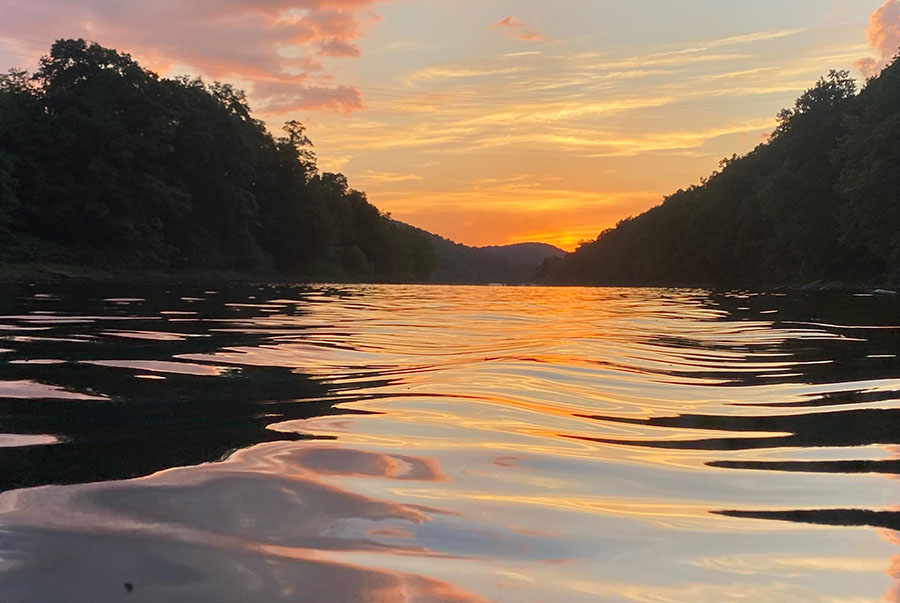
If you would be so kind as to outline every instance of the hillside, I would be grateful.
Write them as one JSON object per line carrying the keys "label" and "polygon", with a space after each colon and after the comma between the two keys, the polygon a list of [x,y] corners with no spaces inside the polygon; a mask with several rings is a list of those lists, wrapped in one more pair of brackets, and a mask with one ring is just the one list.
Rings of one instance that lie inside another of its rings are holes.
{"label": "hillside", "polygon": [[489,254],[520,264],[531,264],[540,265],[545,259],[552,258],[557,258],[565,256],[566,252],[550,244],[542,243],[527,242],[500,246],[489,246],[477,248]]}
{"label": "hillside", "polygon": [[319,172],[312,146],[300,122],[286,122],[282,136],[273,136],[252,114],[243,92],[228,85],[184,78],[166,79],[144,69],[128,55],[79,40],[56,41],[34,75],[16,70],[0,76],[0,263],[8,273],[30,274],[28,266],[61,265],[61,270],[83,274],[124,273],[221,273],[312,279],[462,283],[521,283],[533,278],[542,261],[565,253],[551,246],[533,243],[479,249],[465,246],[391,219],[368,202],[364,193],[351,188],[344,174]]}
{"label": "hillside", "polygon": [[900,141],[900,66],[897,61],[868,82],[860,93],[847,72],[831,72],[797,100],[793,108],[781,111],[770,139],[747,154],[724,159],[718,170],[700,184],[670,195],[660,205],[640,215],[625,220],[565,258],[545,262],[540,277],[543,282],[638,285],[765,286],[821,282],[861,283],[865,282],[892,283],[900,279]]}
{"label": "hillside", "polygon": [[166,79],[144,69],[128,55],[80,40],[58,40],[33,75],[16,70],[0,76],[0,264],[46,263],[139,273],[148,270],[235,271],[252,275],[394,281],[427,280],[436,260],[427,235],[399,226],[349,186],[345,175],[318,171],[312,146],[300,122],[290,121],[276,138],[252,115],[243,92],[228,85],[187,78]]}
{"label": "hillside", "polygon": [[521,284],[533,281],[544,261],[553,258],[561,258],[567,253],[551,245],[542,243],[521,243],[502,246],[472,247],[457,243],[432,233],[407,225],[403,225],[428,237],[435,255],[435,267],[429,280],[436,283],[461,284],[488,284],[492,283],[513,284]]}

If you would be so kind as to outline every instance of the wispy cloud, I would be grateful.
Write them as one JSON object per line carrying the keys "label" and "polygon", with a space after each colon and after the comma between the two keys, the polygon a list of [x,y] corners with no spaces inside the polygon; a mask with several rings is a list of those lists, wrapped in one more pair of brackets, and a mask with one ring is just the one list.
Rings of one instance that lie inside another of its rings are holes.
{"label": "wispy cloud", "polygon": [[540,41],[542,37],[541,33],[534,29],[528,27],[522,22],[511,16],[507,16],[495,22],[488,26],[489,29],[500,29],[511,39],[523,41]]}
{"label": "wispy cloud", "polygon": [[[565,51],[565,44],[528,52],[443,63],[397,74],[407,85],[402,94],[369,100],[370,111],[342,122],[317,126],[317,136],[339,151],[367,157],[366,170],[377,164],[387,176],[373,180],[366,172],[348,173],[352,180],[360,177],[372,199],[399,218],[471,244],[542,240],[572,249],[580,239],[594,239],[602,229],[660,202],[663,194],[709,173],[722,156],[752,148],[775,126],[775,114],[829,67],[850,64],[862,51],[860,44],[811,45],[801,30],[776,30],[630,52]],[[376,157],[403,157],[410,171],[422,175],[424,180],[405,179],[402,171]],[[440,159],[440,169],[421,168],[428,158]],[[783,50],[787,43],[800,48],[786,61]]]}
{"label": "wispy cloud", "polygon": [[716,39],[701,43],[693,47],[700,50],[724,46],[746,44],[793,36],[810,30],[806,28],[795,28],[791,29],[774,30],[755,32],[747,34]]}
{"label": "wispy cloud", "polygon": [[395,183],[411,181],[422,181],[424,177],[414,174],[402,174],[390,172],[379,172],[371,170],[367,170],[357,175],[356,179],[363,183],[376,184]]}
{"label": "wispy cloud", "polygon": [[[613,57],[588,52],[534,56],[529,60],[512,66],[502,59],[439,65],[413,71],[402,77],[418,91],[372,102],[372,114],[384,117],[349,121],[323,131],[322,137],[339,148],[356,151],[402,150],[459,156],[488,150],[515,152],[526,150],[577,155],[594,158],[629,157],[647,153],[694,153],[716,138],[733,135],[748,141],[759,140],[762,133],[773,128],[777,104],[761,117],[703,119],[703,114],[740,100],[777,94],[792,98],[821,72],[823,64],[851,63],[859,48],[853,45],[824,56],[794,58],[789,66],[774,58],[761,64],[755,55],[710,50],[705,53],[683,53],[683,49],[651,50],[641,55]],[[710,45],[745,44],[791,35],[794,30],[728,38]],[[664,109],[669,121],[681,114],[695,114],[691,127],[674,128],[657,121]]]}
{"label": "wispy cloud", "polygon": [[407,83],[414,83],[420,81],[431,81],[450,80],[466,78],[474,78],[519,73],[527,70],[523,67],[493,66],[471,63],[473,64],[438,65],[416,70],[406,75],[404,79]]}
{"label": "wispy cloud", "polygon": [[344,168],[352,159],[352,155],[330,155],[326,157],[317,157],[317,164],[319,169],[324,172],[337,172]]}

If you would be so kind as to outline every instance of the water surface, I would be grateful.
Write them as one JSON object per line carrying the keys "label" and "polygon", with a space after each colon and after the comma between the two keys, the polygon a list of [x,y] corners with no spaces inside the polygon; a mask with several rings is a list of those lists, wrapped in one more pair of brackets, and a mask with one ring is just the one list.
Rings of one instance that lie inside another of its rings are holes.
{"label": "water surface", "polygon": [[823,601],[896,600],[900,563],[900,512],[896,507],[900,466],[900,304],[896,298],[835,293],[761,294],[690,290],[401,286],[91,285],[3,286],[0,293],[0,590],[8,601],[381,601]]}

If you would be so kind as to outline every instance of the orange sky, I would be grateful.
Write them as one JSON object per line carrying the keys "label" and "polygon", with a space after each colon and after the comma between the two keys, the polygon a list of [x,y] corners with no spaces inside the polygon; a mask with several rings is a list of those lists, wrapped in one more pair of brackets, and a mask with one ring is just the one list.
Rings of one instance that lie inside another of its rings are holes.
{"label": "orange sky", "polygon": [[627,216],[659,203],[663,195],[697,182],[725,156],[750,150],[775,126],[774,115],[829,69],[853,69],[856,76],[878,69],[900,44],[900,0],[761,0],[752,3],[721,0],[644,0],[640,3],[608,0],[489,0],[205,0],[123,4],[120,0],[7,0],[0,26],[0,66],[30,66],[54,38],[83,36],[131,53],[168,76],[189,73],[232,82],[248,90],[254,111],[274,127],[288,118],[306,122],[323,170],[344,171],[353,187],[367,192],[371,201],[397,218],[467,244],[483,245],[538,240],[570,249]]}

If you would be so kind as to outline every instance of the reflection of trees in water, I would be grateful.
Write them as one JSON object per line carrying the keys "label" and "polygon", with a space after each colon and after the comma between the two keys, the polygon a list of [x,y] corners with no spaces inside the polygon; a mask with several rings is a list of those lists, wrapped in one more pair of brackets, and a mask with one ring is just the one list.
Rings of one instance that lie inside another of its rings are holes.
{"label": "reflection of trees in water", "polygon": [[[287,297],[299,300],[298,290],[236,286],[216,295],[202,295],[203,287],[174,287],[165,293],[152,286],[52,286],[60,299],[35,299],[29,287],[6,286],[2,300],[2,324],[19,328],[4,332],[0,378],[5,381],[30,381],[109,398],[105,401],[78,401],[47,398],[0,398],[3,432],[56,435],[64,441],[57,445],[0,448],[0,489],[41,485],[116,479],[148,474],[169,467],[218,460],[231,451],[265,441],[296,439],[302,436],[266,429],[270,423],[335,412],[323,386],[291,368],[260,366],[213,367],[210,362],[182,362],[183,355],[212,355],[223,349],[260,347],[273,341],[266,329],[253,324],[272,314],[264,311],[271,300]],[[302,313],[302,303],[277,305],[280,314]],[[103,302],[103,292],[123,299],[126,290],[131,302]],[[92,361],[118,360],[126,367],[91,365]],[[64,321],[55,315],[30,313],[60,310],[73,318]],[[17,363],[37,359],[64,360],[57,364]],[[227,305],[236,301],[245,302],[250,295],[256,298],[254,305]],[[286,323],[280,330],[302,332]]]}

